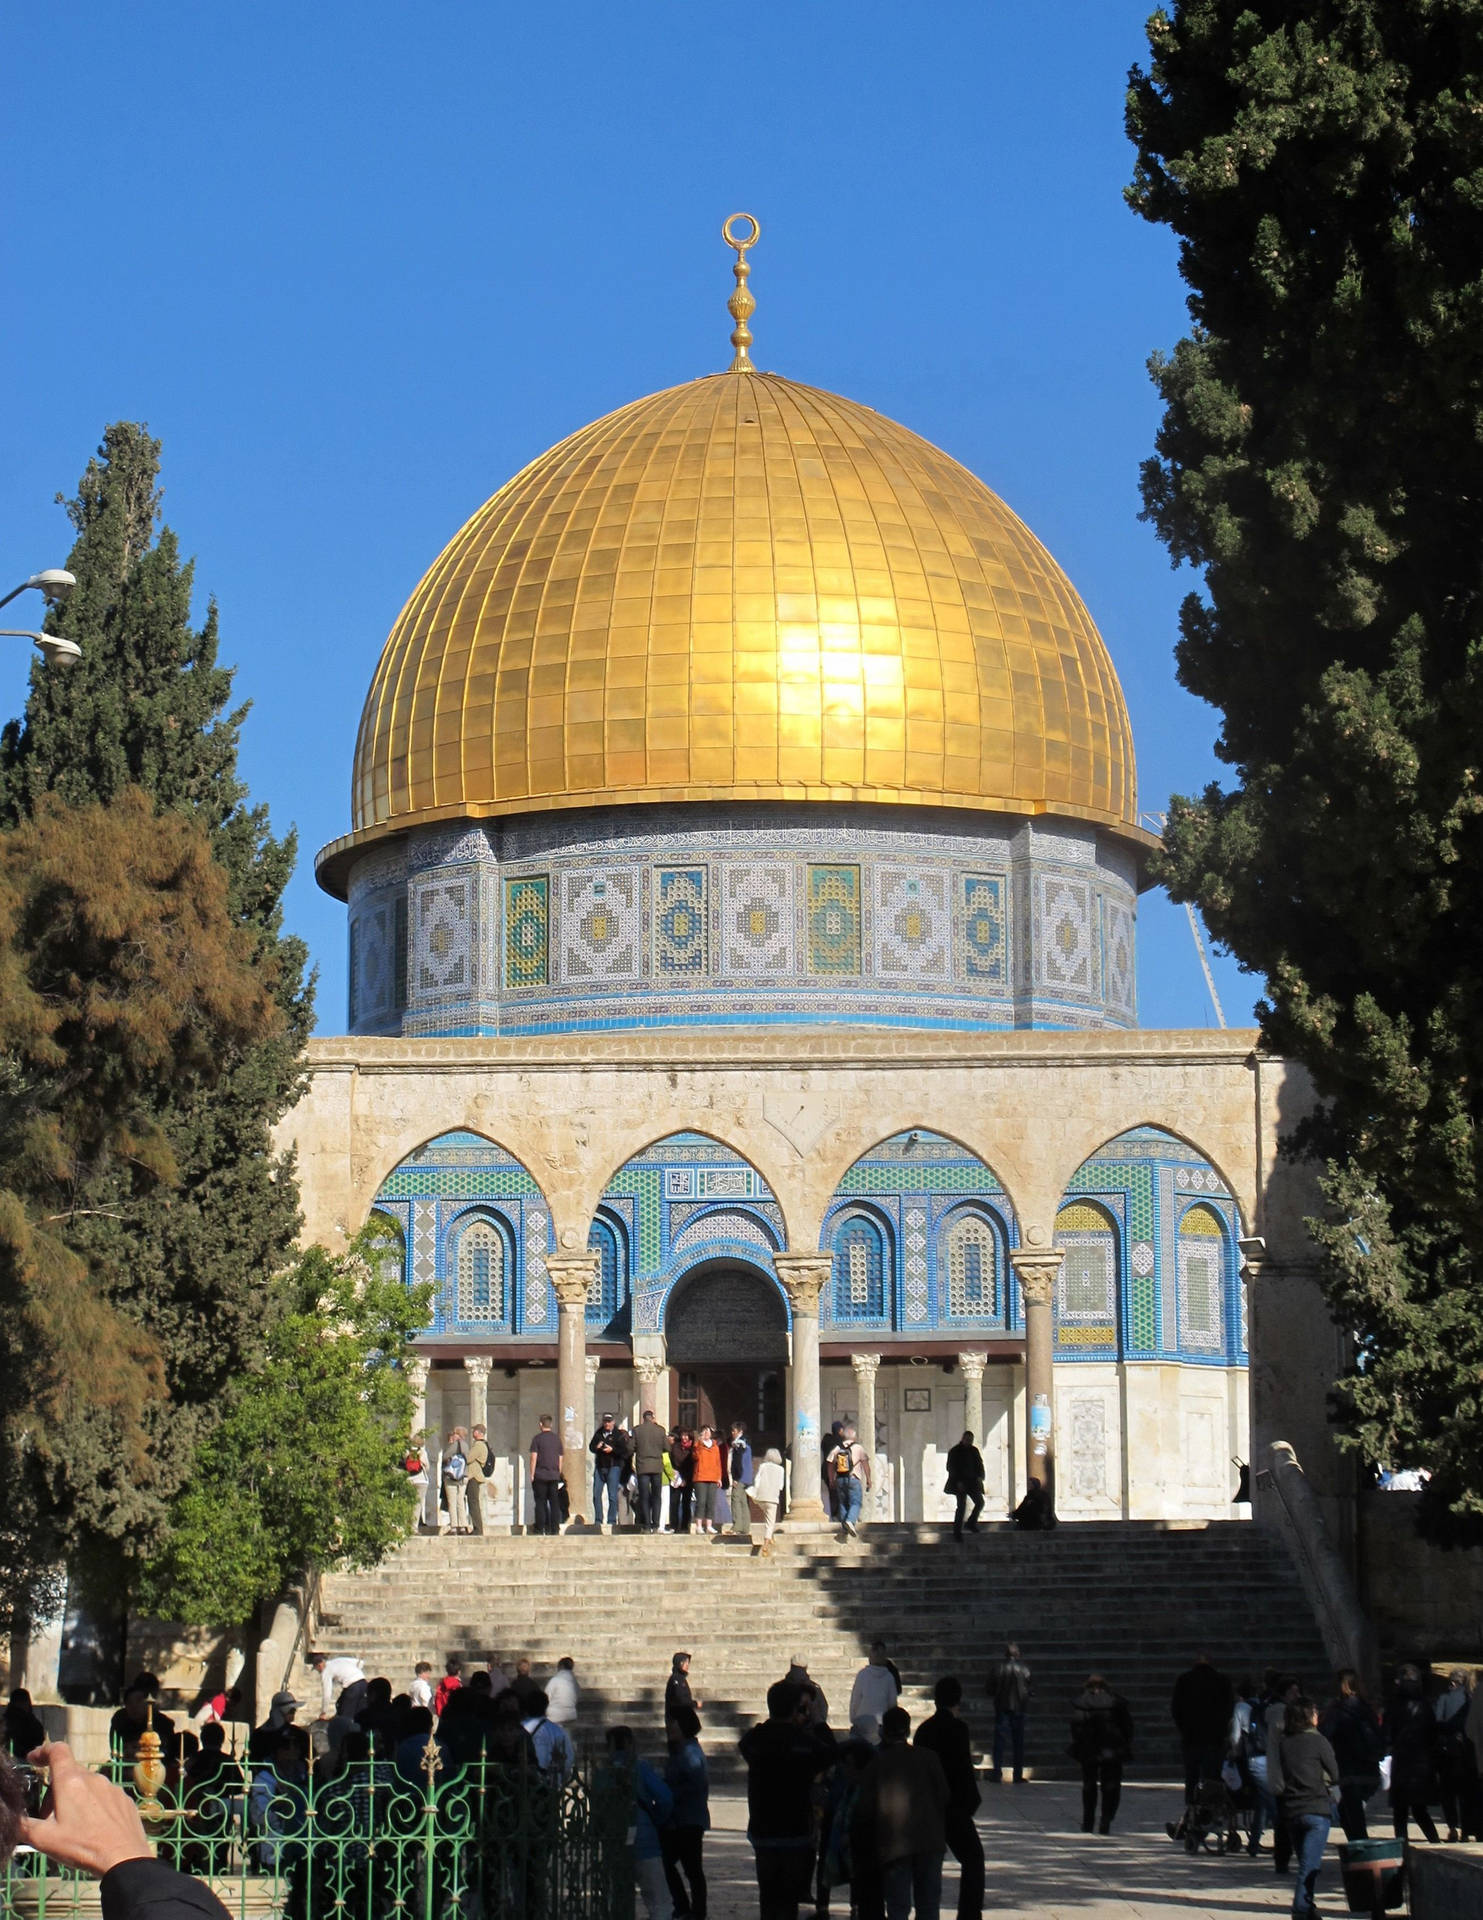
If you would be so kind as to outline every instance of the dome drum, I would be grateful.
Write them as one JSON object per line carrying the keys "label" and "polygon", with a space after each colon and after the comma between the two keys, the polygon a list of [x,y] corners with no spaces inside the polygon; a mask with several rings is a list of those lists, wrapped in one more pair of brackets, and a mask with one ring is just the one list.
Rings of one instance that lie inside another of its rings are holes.
{"label": "dome drum", "polygon": [[380,1035],[535,1034],[645,1026],[881,1025],[954,1029],[1131,1027],[1135,1021],[1133,968],[1136,859],[1114,834],[1068,821],[1010,821],[946,808],[722,804],[594,810],[417,829],[362,854],[350,871],[351,1031]]}

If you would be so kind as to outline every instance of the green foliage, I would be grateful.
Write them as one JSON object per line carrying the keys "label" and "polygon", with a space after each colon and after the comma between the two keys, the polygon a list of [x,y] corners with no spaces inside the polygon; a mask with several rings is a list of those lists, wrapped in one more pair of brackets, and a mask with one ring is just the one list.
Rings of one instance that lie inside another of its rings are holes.
{"label": "green foliage", "polygon": [[369,1229],[343,1258],[310,1247],[282,1280],[263,1365],[227,1393],[223,1417],[198,1451],[191,1479],[172,1504],[167,1546],[145,1569],[139,1599],[160,1616],[224,1625],[242,1621],[306,1567],[334,1562],[372,1566],[407,1532],[413,1505],[403,1461],[410,1435],[414,1396],[406,1370],[408,1340],[428,1319],[430,1288],[409,1292],[399,1273],[383,1273]]}
{"label": "green foliage", "polygon": [[120,1526],[158,1483],[167,1368],[163,1342],[132,1304],[113,1267],[88,1252],[94,1195],[104,1191],[124,1210],[175,1186],[177,1161],[157,1103],[162,1085],[198,1097],[216,1082],[223,1057],[267,1040],[283,1023],[252,938],[230,911],[226,879],[203,832],[178,816],[157,815],[143,794],[128,788],[108,807],[43,802],[35,818],[0,834],[0,1545],[0,1610],[24,1612],[31,1581],[85,1533]]}
{"label": "green foliage", "polygon": [[1433,1467],[1437,1512],[1483,1516],[1479,1261],[1483,1253],[1478,1121],[1483,1090],[1483,925],[1476,900],[1483,825],[1483,9],[1475,0],[1190,0],[1150,20],[1151,68],[1132,75],[1127,120],[1138,151],[1132,205],[1177,232],[1194,331],[1152,369],[1166,412],[1142,481],[1146,512],[1175,559],[1203,570],[1204,590],[1184,601],[1177,654],[1180,682],[1221,711],[1220,756],[1236,770],[1236,784],[1174,801],[1158,875],[1178,899],[1198,901],[1216,938],[1269,985],[1260,1013],[1266,1044],[1307,1064],[1327,1102],[1325,1127],[1308,1144],[1329,1160],[1324,1244],[1331,1301],[1358,1338],[1356,1366],[1337,1396],[1348,1436],[1376,1460]]}
{"label": "green foliage", "polygon": [[265,809],[250,806],[236,767],[244,706],[231,707],[232,671],[219,665],[216,607],[198,630],[190,624],[192,575],[169,528],[158,529],[160,448],[141,426],[110,425],[67,510],[77,534],[67,564],[79,582],[56,624],[83,645],[83,657],[65,673],[34,669],[25,715],[0,734],[0,822],[25,823],[49,802],[116,805],[132,789],[205,835],[251,969],[279,1016],[246,1033],[213,1033],[211,1075],[162,1071],[141,1092],[152,1149],[168,1157],[168,1179],[121,1155],[80,1165],[65,1228],[67,1246],[153,1355],[160,1374],[150,1402],[148,1459],[138,1472],[118,1473],[124,1436],[107,1411],[68,1432],[69,1472],[43,1509],[33,1560],[64,1551],[97,1573],[111,1605],[126,1597],[133,1559],[157,1548],[195,1451],[217,1420],[225,1387],[260,1359],[272,1305],[271,1279],[292,1256],[300,1220],[292,1162],[273,1150],[271,1130],[299,1094],[303,1046],[313,1022],[304,944],[281,933],[281,899],[296,857],[294,837],[273,838]]}

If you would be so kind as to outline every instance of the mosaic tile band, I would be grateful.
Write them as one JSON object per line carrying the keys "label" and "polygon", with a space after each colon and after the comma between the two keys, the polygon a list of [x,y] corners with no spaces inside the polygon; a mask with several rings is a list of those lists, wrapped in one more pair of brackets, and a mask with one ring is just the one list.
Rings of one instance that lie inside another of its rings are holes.
{"label": "mosaic tile band", "polygon": [[932,818],[906,830],[870,808],[741,809],[634,809],[631,816],[422,830],[409,838],[399,864],[380,848],[352,875],[350,927],[353,1031],[434,1035],[561,1032],[636,1025],[888,1024],[970,1028],[1131,1026],[1134,1022],[1134,877],[1126,852],[1093,828],[1033,821],[999,837],[962,818]]}

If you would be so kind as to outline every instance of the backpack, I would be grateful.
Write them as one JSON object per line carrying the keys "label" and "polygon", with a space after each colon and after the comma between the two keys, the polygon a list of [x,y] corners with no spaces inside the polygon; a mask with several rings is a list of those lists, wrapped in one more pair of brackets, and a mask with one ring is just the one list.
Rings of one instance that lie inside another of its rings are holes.
{"label": "backpack", "polygon": [[853,1475],[855,1469],[852,1449],[848,1443],[841,1442],[831,1456],[830,1466],[836,1478]]}
{"label": "backpack", "polygon": [[423,1470],[422,1460],[418,1454],[409,1452],[404,1460],[404,1469],[409,1476],[419,1475]]}
{"label": "backpack", "polygon": [[445,1460],[444,1467],[444,1476],[456,1482],[464,1480],[467,1463],[464,1455],[460,1453],[454,1453]]}

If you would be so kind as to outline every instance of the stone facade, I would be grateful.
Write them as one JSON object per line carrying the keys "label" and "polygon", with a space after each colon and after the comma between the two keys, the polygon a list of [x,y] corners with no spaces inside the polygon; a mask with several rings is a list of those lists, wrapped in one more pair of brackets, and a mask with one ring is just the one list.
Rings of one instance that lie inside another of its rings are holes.
{"label": "stone facade", "polygon": [[[1229,1514],[1232,1458],[1289,1438],[1339,1523],[1350,1476],[1332,1452],[1323,1416],[1331,1354],[1302,1224],[1313,1194],[1278,1145],[1311,1103],[1302,1074],[1256,1055],[1254,1033],[944,1034],[834,1030],[766,1033],[605,1033],[565,1039],[315,1040],[309,1089],[282,1132],[298,1146],[308,1235],[336,1246],[377,1212],[411,1279],[432,1281],[438,1308],[427,1338],[429,1424],[445,1426],[472,1404],[465,1360],[492,1364],[486,1399],[511,1520],[521,1517],[521,1453],[534,1412],[552,1406],[558,1311],[543,1266],[556,1258],[584,1275],[589,1421],[604,1404],[635,1418],[645,1381],[662,1418],[672,1413],[664,1340],[680,1283],[723,1266],[779,1286],[786,1263],[825,1261],[816,1315],[818,1419],[860,1413],[864,1380],[874,1397],[883,1509],[914,1519],[941,1511],[941,1459],[971,1407],[982,1421],[991,1484],[1009,1501],[1029,1472],[1024,1272],[1047,1272],[1060,1510],[1066,1515],[1195,1518]],[[778,1326],[797,1333],[789,1299],[779,1299]]]}
{"label": "stone facade", "polygon": [[1064,820],[986,822],[982,815],[862,806],[781,804],[648,807],[417,829],[357,861],[349,879],[352,1033],[433,1036],[599,1031],[641,1026],[864,1025],[958,1029],[1127,1027],[1134,1023],[1135,856],[1112,834]]}

